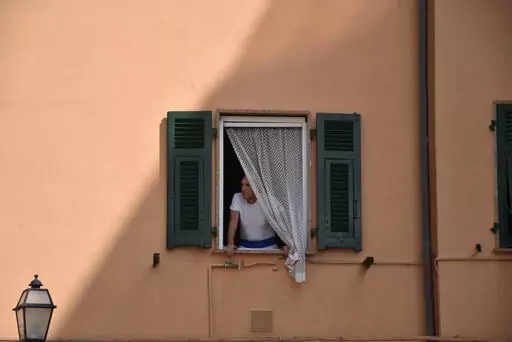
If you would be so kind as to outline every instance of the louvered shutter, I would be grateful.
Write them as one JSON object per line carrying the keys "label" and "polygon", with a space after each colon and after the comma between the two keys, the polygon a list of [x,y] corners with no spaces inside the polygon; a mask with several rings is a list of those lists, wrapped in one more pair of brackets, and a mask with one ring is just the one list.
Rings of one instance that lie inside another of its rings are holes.
{"label": "louvered shutter", "polygon": [[335,248],[351,248],[360,252],[362,248],[361,229],[361,127],[359,114],[335,114],[319,113],[316,120],[317,126],[317,210],[318,232],[318,249]]}
{"label": "louvered shutter", "polygon": [[200,111],[196,112],[168,112],[167,161],[167,249],[179,246],[188,246],[211,247],[211,169],[212,147],[212,111]]}
{"label": "louvered shutter", "polygon": [[512,158],[512,104],[497,104],[497,167],[498,189],[498,197],[499,227],[498,231],[500,248],[512,248]]}

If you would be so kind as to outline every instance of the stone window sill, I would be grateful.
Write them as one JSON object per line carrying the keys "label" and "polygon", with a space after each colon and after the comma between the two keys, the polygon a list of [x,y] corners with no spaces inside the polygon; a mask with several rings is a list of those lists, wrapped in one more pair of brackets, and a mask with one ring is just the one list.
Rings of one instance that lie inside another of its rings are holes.
{"label": "stone window sill", "polygon": [[[285,255],[285,253],[281,250],[275,249],[277,250],[237,250],[233,253],[236,254],[256,254],[260,255],[262,254],[279,255]],[[222,250],[217,249],[212,252],[215,254],[224,254],[226,253]]]}
{"label": "stone window sill", "polygon": [[495,253],[511,253],[512,255],[512,248],[494,248],[493,251]]}

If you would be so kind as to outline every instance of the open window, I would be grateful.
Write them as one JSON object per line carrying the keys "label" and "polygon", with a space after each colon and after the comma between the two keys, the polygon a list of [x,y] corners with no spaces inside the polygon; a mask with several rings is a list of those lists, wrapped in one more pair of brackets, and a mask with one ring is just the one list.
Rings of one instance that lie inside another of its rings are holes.
{"label": "open window", "polygon": [[[220,113],[218,131],[218,227],[219,233],[218,248],[222,249],[227,244],[230,207],[234,195],[240,191],[240,184],[244,173],[250,178],[258,198],[266,209],[266,213],[273,217],[278,216],[276,220],[290,220],[300,218],[300,222],[293,221],[293,225],[299,229],[300,240],[304,242],[303,253],[307,246],[308,194],[308,134],[306,116],[252,116]],[[278,248],[285,244],[287,237],[285,232],[275,232],[279,239]],[[288,188],[278,180],[287,179],[292,189]],[[237,229],[235,244],[239,243],[241,229]],[[280,222],[273,222],[272,226],[279,226]],[[244,248],[245,251],[251,252],[251,248]],[[300,209],[300,215],[293,212]],[[291,193],[296,194],[291,201]],[[282,203],[286,208],[280,207]]]}

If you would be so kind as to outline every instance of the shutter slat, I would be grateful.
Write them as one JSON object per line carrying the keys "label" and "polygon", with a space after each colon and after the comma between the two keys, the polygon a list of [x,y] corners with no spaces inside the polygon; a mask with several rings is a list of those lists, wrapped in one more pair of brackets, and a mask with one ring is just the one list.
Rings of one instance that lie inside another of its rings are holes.
{"label": "shutter slat", "polygon": [[329,151],[353,151],[353,127],[352,123],[348,121],[344,121],[326,120],[324,124],[324,148]]}
{"label": "shutter slat", "polygon": [[331,177],[330,181],[331,195],[330,208],[331,216],[331,232],[349,232],[350,228],[350,219],[351,221],[349,206],[350,206],[349,199],[350,195],[349,188],[349,164],[338,164],[332,163],[330,173]]}
{"label": "shutter slat", "polygon": [[204,133],[205,119],[197,119],[175,118],[175,129],[174,136],[175,148],[180,149],[203,149],[205,141],[204,138]]}

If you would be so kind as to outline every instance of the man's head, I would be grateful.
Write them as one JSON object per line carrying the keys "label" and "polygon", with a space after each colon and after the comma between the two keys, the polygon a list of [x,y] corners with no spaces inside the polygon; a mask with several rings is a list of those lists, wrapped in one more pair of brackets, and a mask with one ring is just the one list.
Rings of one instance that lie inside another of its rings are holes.
{"label": "man's head", "polygon": [[256,200],[256,197],[248,180],[246,176],[244,175],[241,181],[241,191],[244,198],[244,199],[249,200]]}

